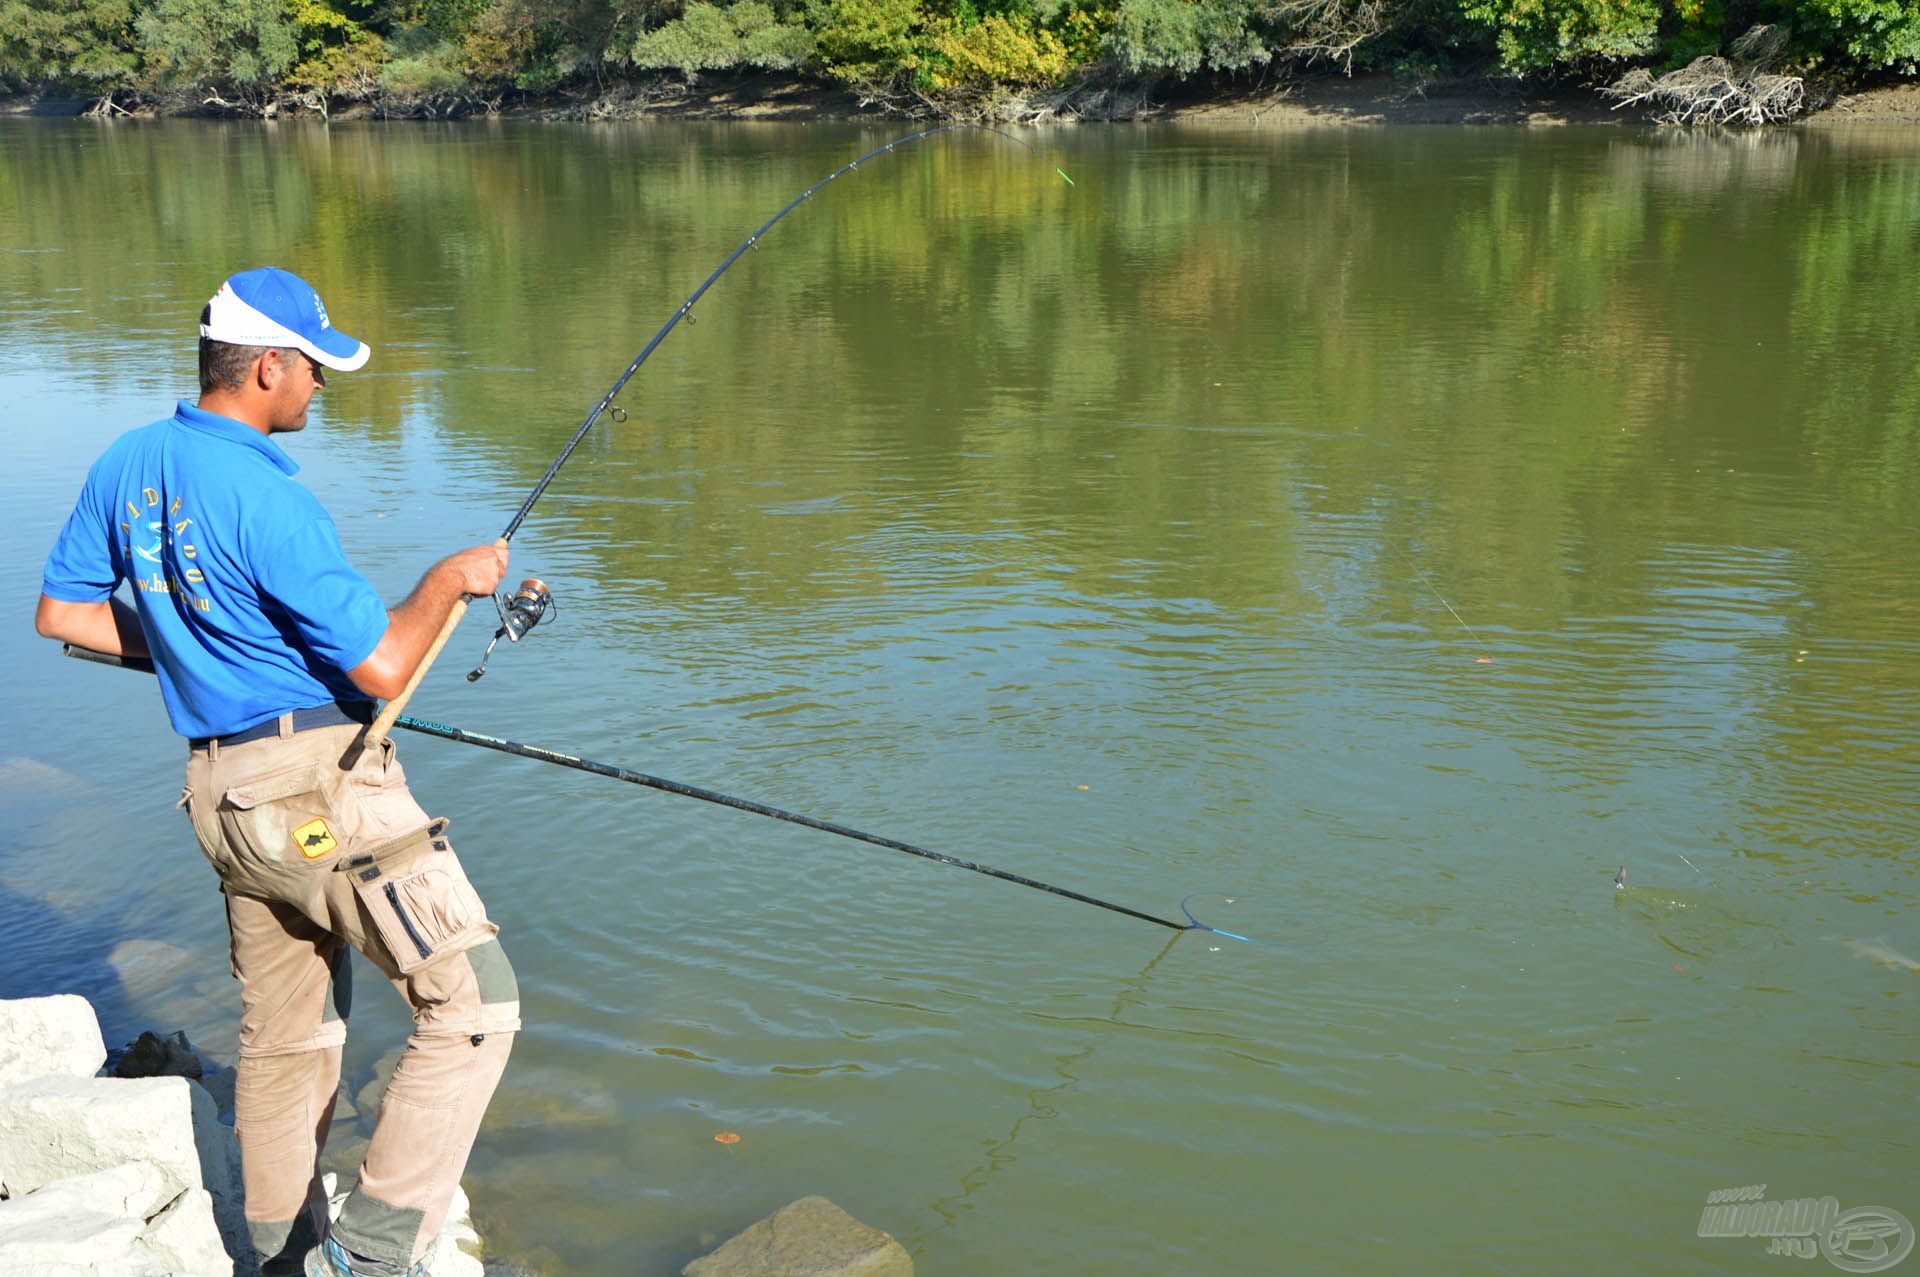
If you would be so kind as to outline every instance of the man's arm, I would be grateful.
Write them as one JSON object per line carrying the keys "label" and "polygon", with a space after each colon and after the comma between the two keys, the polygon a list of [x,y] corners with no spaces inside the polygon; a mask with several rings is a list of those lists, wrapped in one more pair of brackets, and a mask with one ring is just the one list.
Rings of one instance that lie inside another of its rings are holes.
{"label": "man's arm", "polygon": [[68,602],[52,598],[42,593],[36,610],[35,623],[39,635],[110,654],[131,657],[145,657],[149,655],[143,632],[136,614],[118,598],[86,603]]}
{"label": "man's arm", "polygon": [[400,693],[462,595],[491,595],[506,571],[509,556],[505,542],[465,549],[433,565],[403,602],[388,612],[389,626],[373,652],[361,664],[348,671],[349,678],[363,693],[388,700]]}

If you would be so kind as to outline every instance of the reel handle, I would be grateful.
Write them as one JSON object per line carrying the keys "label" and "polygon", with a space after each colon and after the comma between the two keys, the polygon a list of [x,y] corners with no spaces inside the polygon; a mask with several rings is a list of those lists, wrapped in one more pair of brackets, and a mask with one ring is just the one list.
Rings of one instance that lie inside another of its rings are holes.
{"label": "reel handle", "polygon": [[541,621],[553,605],[549,587],[539,578],[526,578],[510,597],[496,595],[494,600],[502,622],[488,644],[479,665],[467,674],[467,681],[476,682],[486,673],[489,661],[499,641],[504,637],[512,643],[517,643]]}

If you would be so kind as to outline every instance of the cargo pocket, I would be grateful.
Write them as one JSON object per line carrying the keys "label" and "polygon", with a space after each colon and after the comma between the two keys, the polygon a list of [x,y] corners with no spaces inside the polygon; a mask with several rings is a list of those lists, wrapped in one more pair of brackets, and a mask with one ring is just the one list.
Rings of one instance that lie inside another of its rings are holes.
{"label": "cargo pocket", "polygon": [[347,837],[333,803],[321,790],[318,764],[306,764],[257,777],[227,788],[218,805],[217,818],[230,846],[271,867],[322,862],[335,855]]}
{"label": "cargo pocket", "polygon": [[366,750],[346,779],[347,800],[355,811],[358,835],[365,841],[384,841],[425,829],[431,820],[411,795],[392,740],[384,739],[377,750]]}
{"label": "cargo pocket", "polygon": [[[438,827],[417,839],[399,839],[400,845],[352,859],[341,868],[352,876],[354,889],[400,974],[409,974],[438,957],[461,952],[498,934],[448,842],[436,835]],[[415,851],[412,856],[389,854]]]}

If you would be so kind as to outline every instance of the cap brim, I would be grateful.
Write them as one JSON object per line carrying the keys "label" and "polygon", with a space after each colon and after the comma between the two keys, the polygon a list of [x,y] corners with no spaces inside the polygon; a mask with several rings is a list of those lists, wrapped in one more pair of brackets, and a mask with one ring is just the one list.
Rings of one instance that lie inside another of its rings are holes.
{"label": "cap brim", "polygon": [[320,341],[302,337],[298,340],[298,347],[323,366],[338,371],[355,371],[366,363],[370,355],[370,346],[335,329],[328,328]]}

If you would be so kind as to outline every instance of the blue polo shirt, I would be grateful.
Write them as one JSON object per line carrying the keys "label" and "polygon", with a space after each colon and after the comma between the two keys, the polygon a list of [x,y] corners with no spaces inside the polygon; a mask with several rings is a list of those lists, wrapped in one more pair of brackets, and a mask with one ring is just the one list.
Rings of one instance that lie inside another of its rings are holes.
{"label": "blue polo shirt", "polygon": [[312,493],[292,479],[299,467],[258,429],[181,402],[172,416],[121,436],[92,466],[80,497],[47,559],[42,589],[51,599],[79,603],[106,601],[122,581],[129,582],[174,730],[189,738],[230,734],[295,709],[368,698],[345,673],[368,659],[386,631],[389,615],[380,597],[346,558],[333,523]]}

